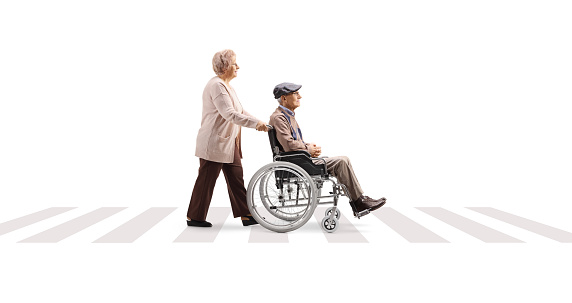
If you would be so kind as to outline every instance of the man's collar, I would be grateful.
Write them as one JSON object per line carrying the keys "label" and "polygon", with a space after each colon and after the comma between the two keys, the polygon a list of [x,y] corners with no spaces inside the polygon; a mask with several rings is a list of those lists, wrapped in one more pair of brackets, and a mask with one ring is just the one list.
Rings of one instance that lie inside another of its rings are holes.
{"label": "man's collar", "polygon": [[281,105],[278,106],[287,112],[285,113],[287,113],[292,116],[295,116],[295,113],[287,108]]}

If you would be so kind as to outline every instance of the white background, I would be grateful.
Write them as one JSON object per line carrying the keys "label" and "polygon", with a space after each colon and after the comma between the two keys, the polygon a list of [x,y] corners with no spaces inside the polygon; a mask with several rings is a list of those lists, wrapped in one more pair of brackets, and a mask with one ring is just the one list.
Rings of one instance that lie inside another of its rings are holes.
{"label": "white background", "polygon": [[[231,82],[245,109],[266,122],[277,105],[272,96],[273,86],[281,82],[301,83],[302,106],[296,112],[306,140],[318,143],[326,156],[348,155],[367,195],[387,198],[392,207],[438,206],[443,207],[492,206],[571,231],[572,131],[572,5],[567,1],[496,1],[3,1],[0,5],[0,222],[50,206],[77,206],[178,207],[181,225],[197,173],[199,159],[194,156],[196,134],[200,126],[202,88],[213,75],[211,60],[214,53],[227,47],[236,51],[240,76]],[[463,302],[485,300],[495,302],[521,300],[563,302],[571,299],[564,287],[570,280],[569,244],[519,245],[462,244],[445,246],[373,243],[368,245],[269,245],[223,244],[175,246],[166,242],[160,245],[42,245],[2,244],[2,297],[18,295],[11,303],[54,298],[61,302],[92,301],[215,301],[219,298],[241,301],[366,300],[401,302],[416,300]],[[272,158],[265,133],[243,129],[243,145],[245,181]],[[222,176],[214,194],[212,206],[229,206]]]}

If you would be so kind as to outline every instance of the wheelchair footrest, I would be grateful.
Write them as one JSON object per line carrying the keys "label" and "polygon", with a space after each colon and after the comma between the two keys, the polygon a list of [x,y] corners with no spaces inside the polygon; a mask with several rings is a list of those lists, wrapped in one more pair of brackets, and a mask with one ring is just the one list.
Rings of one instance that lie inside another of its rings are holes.
{"label": "wheelchair footrest", "polygon": [[370,213],[370,210],[368,209],[366,210],[364,210],[360,212],[354,212],[354,216],[358,218],[359,219],[363,216],[364,216]]}

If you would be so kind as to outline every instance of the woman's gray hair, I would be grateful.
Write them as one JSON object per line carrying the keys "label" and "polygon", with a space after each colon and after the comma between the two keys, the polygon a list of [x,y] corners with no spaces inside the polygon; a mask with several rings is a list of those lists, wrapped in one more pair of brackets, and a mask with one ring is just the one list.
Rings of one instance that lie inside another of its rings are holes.
{"label": "woman's gray hair", "polygon": [[216,75],[219,76],[223,74],[230,66],[232,61],[231,61],[233,56],[236,56],[233,50],[227,49],[220,51],[215,54],[212,61],[213,69]]}

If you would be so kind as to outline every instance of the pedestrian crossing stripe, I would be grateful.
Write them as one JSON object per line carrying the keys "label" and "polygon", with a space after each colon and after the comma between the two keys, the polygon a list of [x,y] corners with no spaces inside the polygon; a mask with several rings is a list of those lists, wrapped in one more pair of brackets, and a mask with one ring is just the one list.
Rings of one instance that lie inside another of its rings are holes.
{"label": "pedestrian crossing stripe", "polygon": [[[504,211],[490,207],[468,207],[464,208],[484,220],[476,220],[474,216],[469,217],[441,207],[419,207],[412,209],[419,212],[418,221],[391,207],[384,207],[359,220],[341,211],[340,228],[333,233],[326,233],[317,227],[325,212],[321,207],[316,209],[312,220],[298,230],[288,233],[277,233],[267,230],[260,226],[242,227],[241,232],[249,232],[247,243],[291,243],[300,235],[322,240],[329,243],[370,243],[372,238],[377,238],[389,235],[372,230],[370,226],[384,226],[385,231],[389,231],[407,243],[454,243],[449,234],[449,230],[482,243],[530,243],[512,234],[515,229],[561,243],[572,243],[572,233]],[[24,235],[29,228],[30,234],[14,242],[23,243],[57,243],[77,234],[91,230],[90,235],[99,235],[93,239],[87,241],[91,243],[133,243],[154,229],[161,222],[176,220],[181,223],[170,222],[171,229],[162,231],[161,237],[171,243],[211,243],[218,242],[226,225],[237,223],[230,219],[232,210],[228,207],[211,207],[207,219],[214,224],[212,228],[187,227],[179,217],[171,216],[178,207],[151,207],[140,213],[126,218],[113,228],[99,223],[106,221],[129,208],[125,207],[102,207],[75,217],[63,216],[73,210],[80,211],[78,207],[52,207],[0,223],[0,240],[7,235],[15,232]],[[30,229],[43,221],[49,221],[52,225],[40,231]],[[499,230],[498,224],[491,224],[491,219],[505,226],[511,226],[510,231]],[[421,221],[419,216],[426,216]],[[434,222],[429,227],[427,222]]]}

